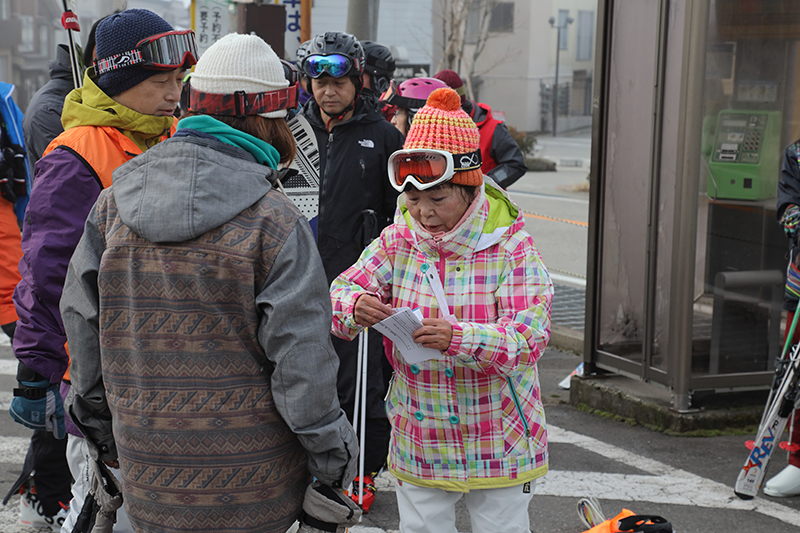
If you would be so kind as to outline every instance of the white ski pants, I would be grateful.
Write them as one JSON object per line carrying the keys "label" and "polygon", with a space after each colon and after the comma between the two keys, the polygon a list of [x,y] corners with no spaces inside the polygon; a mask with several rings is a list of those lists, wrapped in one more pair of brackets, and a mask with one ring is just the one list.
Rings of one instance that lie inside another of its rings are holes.
{"label": "white ski pants", "polygon": [[[68,435],[67,450],[67,460],[74,482],[72,486],[72,496],[69,512],[61,528],[61,533],[72,533],[73,529],[90,489],[92,473],[91,466],[92,460],[88,450],[88,444],[84,438]],[[135,533],[127,516],[124,505],[117,512],[117,519],[113,531],[117,533]],[[110,469],[119,480],[120,476],[119,470]]]}
{"label": "white ski pants", "polygon": [[457,533],[456,526],[455,504],[463,497],[470,515],[472,533],[530,533],[530,524],[528,510],[533,493],[535,482],[530,483],[528,493],[524,492],[524,484],[506,488],[472,490],[467,493],[451,492],[440,489],[415,486],[406,482],[397,482],[396,489],[400,522],[400,533]]}

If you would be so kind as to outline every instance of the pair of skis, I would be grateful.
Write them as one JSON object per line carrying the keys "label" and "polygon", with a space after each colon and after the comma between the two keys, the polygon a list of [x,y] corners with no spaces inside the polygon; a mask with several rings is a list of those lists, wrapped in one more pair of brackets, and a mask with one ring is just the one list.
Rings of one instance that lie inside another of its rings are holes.
{"label": "pair of skis", "polygon": [[[777,363],[772,385],[764,413],[751,451],[737,479],[734,487],[736,495],[747,500],[754,498],[758,493],[764,479],[769,461],[782,436],[787,423],[800,397],[800,343],[790,348],[800,313],[799,308],[794,316],[781,356]],[[785,355],[790,352],[788,359]]]}

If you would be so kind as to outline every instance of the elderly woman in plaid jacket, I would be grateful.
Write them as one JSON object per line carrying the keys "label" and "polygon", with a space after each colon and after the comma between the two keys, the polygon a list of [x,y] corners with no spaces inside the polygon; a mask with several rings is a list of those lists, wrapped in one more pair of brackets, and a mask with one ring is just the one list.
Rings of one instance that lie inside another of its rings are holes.
{"label": "elderly woman in plaid jacket", "polygon": [[536,363],[544,350],[550,335],[551,280],[530,235],[525,232],[523,215],[501,188],[481,173],[478,131],[471,119],[460,108],[460,99],[453,90],[437,89],[416,115],[403,150],[394,153],[389,162],[391,184],[404,194],[400,196],[395,221],[364,251],[358,262],[332,282],[333,334],[347,339],[390,316],[396,307],[420,308],[424,325],[413,333],[415,342],[440,351],[440,356],[411,365],[396,348],[389,357],[396,373],[386,402],[392,429],[388,466],[396,478],[401,532],[455,532],[455,502],[464,497],[471,516],[473,532],[529,532],[528,508],[535,479],[545,475],[548,467],[547,436]]}

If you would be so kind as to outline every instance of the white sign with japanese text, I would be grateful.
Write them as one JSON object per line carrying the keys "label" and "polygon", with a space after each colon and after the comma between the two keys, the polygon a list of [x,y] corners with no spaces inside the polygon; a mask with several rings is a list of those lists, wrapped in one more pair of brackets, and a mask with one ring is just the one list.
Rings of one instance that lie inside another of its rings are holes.
{"label": "white sign with japanese text", "polygon": [[301,43],[301,0],[276,0],[276,3],[284,5],[286,12],[285,41],[284,45],[285,47],[285,59],[291,60],[295,59],[297,49]]}
{"label": "white sign with japanese text", "polygon": [[229,4],[228,0],[193,0],[193,22],[197,45],[200,56],[205,52],[205,50],[229,32]]}

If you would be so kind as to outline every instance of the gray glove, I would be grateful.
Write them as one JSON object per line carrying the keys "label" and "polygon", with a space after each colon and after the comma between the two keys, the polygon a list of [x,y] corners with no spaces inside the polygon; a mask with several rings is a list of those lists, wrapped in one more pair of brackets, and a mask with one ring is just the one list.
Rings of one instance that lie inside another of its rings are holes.
{"label": "gray glove", "polygon": [[339,488],[332,488],[317,481],[308,486],[305,494],[303,506],[303,513],[301,517],[298,533],[345,533],[346,528],[354,525],[359,522],[362,512],[356,503]]}
{"label": "gray glove", "polygon": [[77,519],[72,533],[112,533],[113,527],[116,520],[116,511],[123,505],[123,498],[119,482],[107,466],[99,461],[94,461],[93,468],[93,475],[89,492],[82,509]]}

